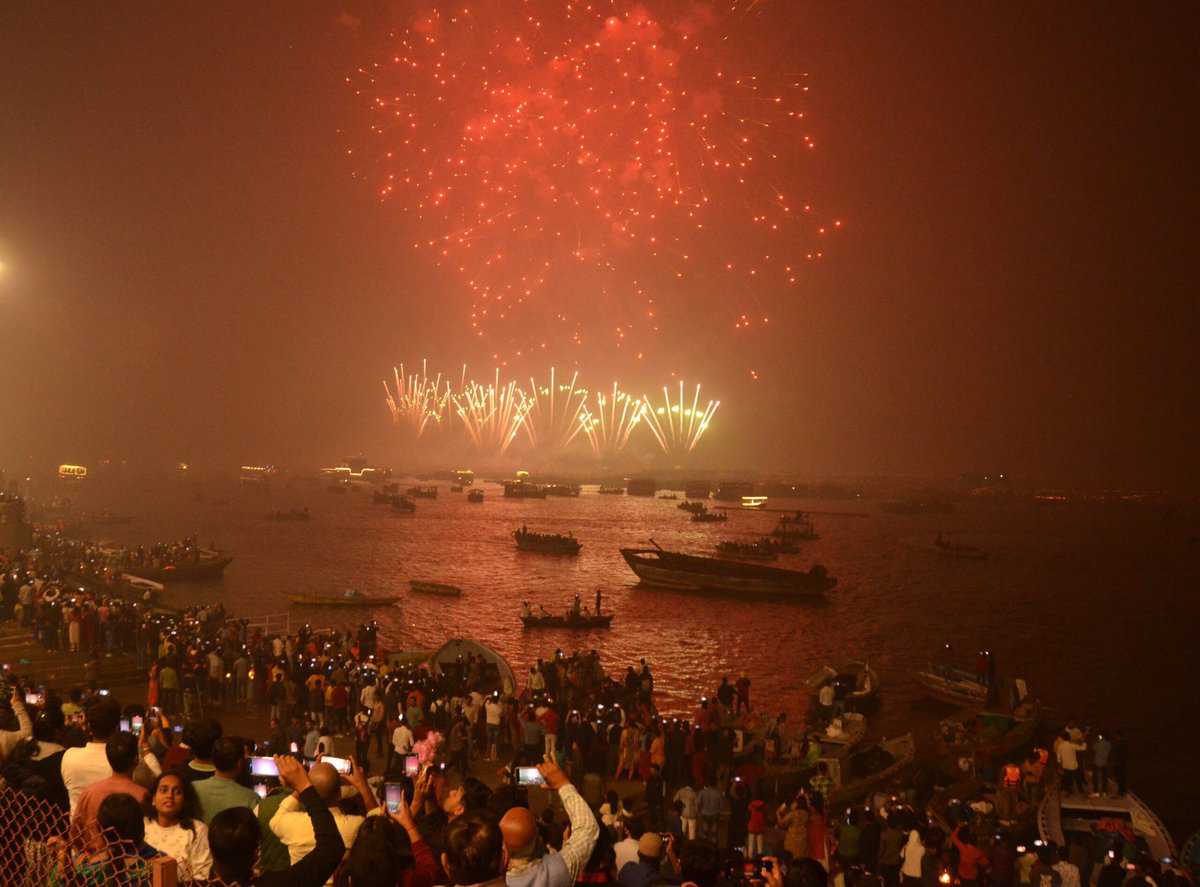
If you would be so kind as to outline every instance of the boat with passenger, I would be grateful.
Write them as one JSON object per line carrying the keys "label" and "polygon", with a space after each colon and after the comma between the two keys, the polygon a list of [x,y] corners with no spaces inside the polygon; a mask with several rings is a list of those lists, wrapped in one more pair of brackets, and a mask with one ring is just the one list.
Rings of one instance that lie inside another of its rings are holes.
{"label": "boat with passenger", "polygon": [[859,711],[877,701],[880,683],[877,673],[865,661],[850,661],[836,665],[826,665],[805,680],[805,684],[811,690],[814,701],[818,697],[822,687],[829,685],[833,686],[835,703],[839,703],[848,711]]}
{"label": "boat with passenger", "polygon": [[625,494],[625,488],[618,486],[601,486],[598,490],[599,495],[621,495]]}
{"label": "boat with passenger", "polygon": [[526,600],[521,603],[521,620],[525,628],[606,629],[610,627],[613,617],[613,613],[603,613],[601,609],[601,590],[596,590],[595,612],[590,611],[584,606],[580,595],[576,594],[571,605],[562,616],[548,612],[544,606],[539,606],[536,613]]}
{"label": "boat with passenger", "polygon": [[1060,783],[1048,788],[1038,808],[1037,823],[1041,840],[1066,847],[1071,839],[1089,846],[1098,837],[1107,837],[1111,840],[1119,836],[1131,846],[1143,850],[1154,860],[1176,859],[1174,842],[1163,822],[1141,798],[1132,792],[1120,793],[1116,791],[1097,797],[1086,794],[1064,794]]}
{"label": "boat with passenger", "polygon": [[528,530],[525,525],[513,532],[513,537],[519,550],[539,553],[577,555],[583,545],[571,534],[564,535],[559,533],[540,533]]}
{"label": "boat with passenger", "polygon": [[471,489],[467,495],[467,501],[471,503],[482,503],[484,500],[484,492],[480,489]]}
{"label": "boat with passenger", "polygon": [[651,541],[657,547],[649,549],[621,548],[621,554],[630,568],[645,585],[687,591],[729,593],[738,593],[753,598],[814,598],[822,596],[836,586],[837,580],[829,576],[825,568],[818,564],[805,571],[793,570],[726,559],[701,556],[665,550]]}
{"label": "boat with passenger", "polygon": [[724,522],[728,521],[728,515],[718,512],[711,512],[706,510],[700,512],[692,513],[691,522],[703,523]]}
{"label": "boat with passenger", "polygon": [[695,514],[707,511],[707,506],[704,502],[700,501],[685,500],[676,507],[680,510]]}
{"label": "boat with passenger", "polygon": [[738,559],[772,561],[778,559],[778,553],[769,546],[763,544],[762,540],[755,542],[741,542],[734,540],[721,540],[715,547],[719,555]]}
{"label": "boat with passenger", "polygon": [[562,484],[554,483],[545,486],[545,494],[549,497],[578,497],[581,493],[581,489],[580,485],[574,484]]}
{"label": "boat with passenger", "polygon": [[414,513],[416,510],[416,504],[410,499],[403,496],[396,496],[392,498],[391,507],[393,513],[402,514]]}
{"label": "boat with passenger", "polygon": [[795,516],[786,516],[780,519],[772,530],[771,535],[776,538],[794,541],[814,541],[820,538],[812,522],[803,512],[796,512]]}

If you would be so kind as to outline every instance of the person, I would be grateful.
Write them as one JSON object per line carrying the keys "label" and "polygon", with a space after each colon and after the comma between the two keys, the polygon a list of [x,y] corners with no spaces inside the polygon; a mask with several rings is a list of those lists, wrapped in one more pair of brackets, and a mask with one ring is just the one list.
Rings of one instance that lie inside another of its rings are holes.
{"label": "person", "polygon": [[1079,791],[1082,787],[1079,772],[1079,766],[1077,753],[1086,749],[1086,743],[1072,739],[1067,731],[1063,731],[1056,740],[1054,744],[1055,755],[1061,770],[1062,784],[1062,790],[1064,795]]}
{"label": "person", "polygon": [[117,702],[109,698],[102,698],[88,706],[85,717],[89,741],[84,747],[67,749],[62,757],[61,772],[67,792],[70,812],[74,814],[84,790],[91,785],[112,775],[112,769],[107,760],[107,741],[117,730],[120,720],[120,708]]}
{"label": "person", "polygon": [[348,853],[344,868],[346,887],[432,887],[437,873],[437,865],[429,846],[423,839],[415,824],[406,798],[402,793],[397,812],[384,815],[371,815],[364,820]]}
{"label": "person", "polygon": [[231,737],[222,737],[213,745],[212,760],[215,771],[210,778],[193,782],[199,804],[200,817],[207,827],[218,813],[230,807],[240,806],[252,811],[257,805],[258,797],[253,790],[242,785],[237,781],[241,775],[244,763],[244,746],[241,740]]}
{"label": "person", "polygon": [[626,864],[636,861],[639,842],[645,831],[644,822],[639,818],[630,818],[624,821],[624,829],[625,837],[614,844],[613,848],[615,860],[615,871],[619,873]]}
{"label": "person", "polygon": [[120,793],[131,795],[139,804],[145,800],[146,789],[132,780],[132,774],[138,762],[137,740],[130,733],[118,732],[108,738],[105,744],[106,759],[111,770],[111,775],[92,784],[82,792],[72,814],[71,827],[92,850],[99,850],[102,844],[101,837],[95,826],[100,806],[108,796]]}
{"label": "person", "polygon": [[904,845],[905,838],[903,833],[896,821],[897,817],[893,815],[888,817],[883,826],[880,836],[878,858],[878,870],[883,879],[885,887],[898,887],[900,878],[901,851]]}
{"label": "person", "polygon": [[10,705],[18,723],[18,728],[14,730],[0,730],[0,763],[8,758],[16,744],[33,736],[33,724],[25,705],[20,688],[13,683]]}
{"label": "person", "polygon": [[1018,806],[1018,795],[1022,782],[1022,769],[1013,761],[1007,761],[1001,769],[1000,784],[996,793],[995,809],[997,817],[1002,824],[1010,824],[1015,820]]}
{"label": "person", "polygon": [[697,797],[697,803],[699,822],[699,831],[701,838],[717,844],[719,818],[722,811],[723,803],[722,794],[707,780]]}
{"label": "person", "polygon": [[1036,848],[1036,858],[1030,870],[1030,882],[1033,887],[1062,887],[1062,877],[1052,864],[1058,859],[1054,848],[1046,844],[1042,844]]}
{"label": "person", "polygon": [[503,706],[500,701],[498,693],[493,693],[484,703],[488,746],[487,755],[489,760],[497,760],[499,756],[499,739],[503,713]]}
{"label": "person", "polygon": [[858,864],[860,852],[861,830],[859,811],[855,809],[850,809],[837,828],[837,854],[839,862],[846,867]]}
{"label": "person", "polygon": [[681,814],[683,834],[690,841],[696,839],[698,814],[697,801],[697,793],[690,783],[685,782],[674,796],[674,800],[683,804]]}
{"label": "person", "polygon": [[1081,877],[1080,868],[1070,861],[1070,847],[1066,845],[1057,848],[1057,860],[1052,868],[1059,874],[1061,887],[1081,887]]}
{"label": "person", "polygon": [[795,860],[807,857],[808,845],[808,803],[802,794],[798,794],[789,805],[780,805],[775,817],[778,827],[785,832],[784,841],[784,848]]}
{"label": "person", "polygon": [[830,777],[827,762],[823,761],[818,761],[816,772],[809,780],[809,785],[814,795],[818,796],[824,801],[828,796],[833,786],[833,779]]}
{"label": "person", "polygon": [[281,782],[295,792],[311,820],[315,839],[313,850],[285,871],[264,873],[255,877],[254,870],[259,848],[260,835],[258,823],[252,812],[243,807],[231,807],[217,814],[209,825],[209,843],[212,856],[211,880],[239,884],[243,887],[318,887],[330,878],[341,861],[345,848],[328,807],[311,784],[308,774],[297,760],[289,755],[276,755],[275,760]]}
{"label": "person", "polygon": [[537,825],[531,812],[525,807],[512,807],[499,821],[508,860],[505,881],[508,887],[571,887],[577,880],[596,843],[600,829],[594,814],[558,766],[548,759],[537,767],[549,791],[557,793],[570,821],[570,838],[564,842],[559,852],[537,857],[538,839]]}
{"label": "person", "polygon": [[671,861],[671,869],[677,872],[678,866],[672,844],[669,840],[665,842],[661,835],[655,832],[645,832],[639,841],[637,860],[626,864],[618,872],[618,883],[624,887],[650,887],[655,884],[674,883],[674,879],[668,876],[664,878],[662,858],[664,850]]}
{"label": "person", "polygon": [[442,867],[448,875],[448,884],[464,887],[475,885],[482,887],[502,887],[505,883],[505,875],[508,859],[501,831],[497,822],[484,812],[476,812],[457,817],[447,826],[445,837],[445,848],[441,856]]}
{"label": "person", "polygon": [[975,843],[974,837],[970,830],[959,824],[951,834],[951,839],[959,854],[957,869],[958,878],[963,887],[974,887],[979,881],[981,869],[986,868],[988,864],[988,859],[986,855]]}
{"label": "person", "polygon": [[919,887],[921,880],[923,858],[925,854],[925,848],[919,831],[915,828],[910,828],[906,842],[901,851],[902,865],[901,870],[902,884],[906,887]]}
{"label": "person", "polygon": [[51,873],[50,884],[147,884],[151,881],[148,861],[160,854],[144,841],[144,822],[140,805],[131,795],[116,792],[106,797],[100,804],[95,824],[99,833],[103,836],[101,850],[89,848],[72,855],[66,843],[59,838],[52,838],[47,844],[58,851],[59,859],[56,870]]}
{"label": "person", "polygon": [[[340,774],[330,763],[318,762],[311,767],[308,774],[310,783],[330,810],[336,827],[345,847],[351,847],[364,819],[361,815],[344,813],[337,805],[341,796],[341,786],[346,783],[356,789],[366,811],[376,810],[378,804],[367,782],[366,775],[352,758],[350,774]],[[316,838],[310,817],[302,810],[299,799],[293,797],[283,800],[269,824],[270,831],[286,846],[293,865],[314,849]]]}
{"label": "person", "polygon": [[1092,793],[1093,797],[1108,796],[1108,782],[1112,744],[1106,736],[1101,733],[1096,738],[1092,745]]}
{"label": "person", "polygon": [[630,814],[619,797],[617,792],[611,789],[606,792],[605,800],[600,806],[598,811],[602,824],[609,829],[611,834],[615,836],[619,833],[622,822],[629,818]]}
{"label": "person", "polygon": [[180,881],[202,880],[208,877],[212,861],[208,838],[208,829],[199,818],[199,802],[194,787],[184,774],[177,771],[167,771],[158,775],[143,803],[145,841],[159,852],[177,860]]}
{"label": "person", "polygon": [[756,858],[765,854],[766,803],[756,791],[754,797],[747,806],[747,829],[746,852],[748,858]]}

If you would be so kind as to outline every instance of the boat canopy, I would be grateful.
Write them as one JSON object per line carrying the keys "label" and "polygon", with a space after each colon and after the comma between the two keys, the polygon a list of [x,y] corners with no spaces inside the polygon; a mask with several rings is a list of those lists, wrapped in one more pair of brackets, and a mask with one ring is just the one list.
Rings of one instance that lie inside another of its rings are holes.
{"label": "boat canopy", "polygon": [[495,665],[501,684],[506,687],[517,688],[514,672],[504,657],[493,649],[479,642],[469,639],[456,638],[445,642],[430,658],[431,666],[439,673],[444,665],[450,665],[467,656],[473,654]]}

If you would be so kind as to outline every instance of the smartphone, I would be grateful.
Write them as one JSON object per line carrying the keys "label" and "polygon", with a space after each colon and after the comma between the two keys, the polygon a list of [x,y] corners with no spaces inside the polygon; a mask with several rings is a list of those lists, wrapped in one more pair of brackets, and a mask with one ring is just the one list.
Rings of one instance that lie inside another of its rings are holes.
{"label": "smartphone", "polygon": [[265,799],[268,794],[268,786],[264,783],[256,783],[253,788],[256,795],[261,799]]}
{"label": "smartphone", "polygon": [[133,716],[131,719],[131,733],[136,736],[139,735],[143,727],[144,720],[142,716]]}
{"label": "smartphone", "polygon": [[119,721],[119,728],[120,732],[130,732],[131,726],[130,719],[126,718],[121,718]]}
{"label": "smartphone", "polygon": [[320,760],[331,765],[341,774],[349,774],[352,768],[350,760],[345,758],[330,756],[323,756]]}
{"label": "smartphone", "polygon": [[517,773],[518,777],[517,782],[517,786],[543,786],[546,784],[544,779],[537,767],[517,767]]}
{"label": "smartphone", "polygon": [[250,758],[250,772],[252,776],[271,776],[278,777],[279,774],[276,762],[272,757],[266,756],[255,756]]}
{"label": "smartphone", "polygon": [[25,702],[26,706],[39,707],[44,704],[44,698],[42,694],[38,693],[27,693],[25,695]]}
{"label": "smartphone", "polygon": [[183,731],[183,724],[175,724],[172,729],[174,734],[181,734]]}
{"label": "smartphone", "polygon": [[103,689],[99,689],[97,692],[99,696],[107,697],[110,693],[109,689],[105,688]]}
{"label": "smartphone", "polygon": [[389,813],[394,813],[398,811],[405,788],[403,783],[389,782],[384,785],[384,795],[386,807]]}
{"label": "smartphone", "polygon": [[413,754],[405,756],[405,765],[404,769],[405,775],[411,778],[418,777],[420,770],[420,761],[418,755]]}
{"label": "smartphone", "polygon": [[299,754],[299,745],[295,742],[290,742],[290,753],[295,754]]}

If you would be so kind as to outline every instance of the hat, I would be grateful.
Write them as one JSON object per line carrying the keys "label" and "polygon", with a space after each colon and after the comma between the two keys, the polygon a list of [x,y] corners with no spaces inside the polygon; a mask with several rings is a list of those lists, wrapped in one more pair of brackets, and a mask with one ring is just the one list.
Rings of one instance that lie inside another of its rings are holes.
{"label": "hat", "polygon": [[638,841],[638,855],[650,858],[658,858],[661,854],[663,841],[660,835],[655,832],[645,832]]}

